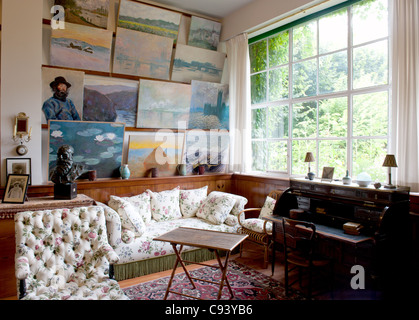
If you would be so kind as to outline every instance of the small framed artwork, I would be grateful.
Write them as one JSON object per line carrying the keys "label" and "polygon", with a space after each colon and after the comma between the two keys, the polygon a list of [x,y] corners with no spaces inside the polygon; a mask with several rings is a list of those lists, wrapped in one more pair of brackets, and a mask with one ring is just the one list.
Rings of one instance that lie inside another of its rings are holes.
{"label": "small framed artwork", "polygon": [[29,180],[28,184],[31,185],[31,158],[6,158],[6,173],[7,175],[12,174],[28,174],[29,176]]}
{"label": "small framed artwork", "polygon": [[323,167],[323,169],[321,181],[327,181],[331,182],[333,179],[334,171],[334,167]]}
{"label": "small framed artwork", "polygon": [[29,174],[10,174],[7,176],[7,180],[2,201],[4,203],[18,203],[23,204],[25,200],[28,184],[29,178]]}

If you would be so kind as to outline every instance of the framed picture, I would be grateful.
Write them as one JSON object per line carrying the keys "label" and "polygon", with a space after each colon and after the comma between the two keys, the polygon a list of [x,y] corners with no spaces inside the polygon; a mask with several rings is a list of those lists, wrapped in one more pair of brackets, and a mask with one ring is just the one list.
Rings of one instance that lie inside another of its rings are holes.
{"label": "framed picture", "polygon": [[333,180],[334,168],[335,167],[323,167],[323,171],[321,181],[327,181],[331,182]]}
{"label": "framed picture", "polygon": [[13,174],[27,174],[29,175],[29,179],[28,184],[31,185],[31,158],[6,158],[6,175]]}
{"label": "framed picture", "polygon": [[29,178],[29,174],[10,174],[7,176],[7,180],[2,202],[5,203],[18,203],[22,204],[25,201],[28,184]]}

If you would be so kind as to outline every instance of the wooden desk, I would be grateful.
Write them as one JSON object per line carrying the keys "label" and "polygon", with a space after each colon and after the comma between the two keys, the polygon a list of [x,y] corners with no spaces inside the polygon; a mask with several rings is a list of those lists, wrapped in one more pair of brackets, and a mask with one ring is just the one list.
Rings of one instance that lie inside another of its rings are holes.
{"label": "wooden desk", "polygon": [[83,194],[78,194],[77,197],[71,200],[54,200],[53,196],[47,197],[31,198],[23,204],[18,204],[0,203],[0,299],[13,296],[17,296],[17,292],[15,274],[15,265],[14,261],[15,257],[15,235],[14,216],[16,212],[64,208],[70,208],[93,205],[95,204],[95,200]]}
{"label": "wooden desk", "polygon": [[[180,227],[158,237],[152,240],[170,242],[174,250],[177,257],[168,285],[164,298],[166,301],[169,292],[197,299],[199,298],[188,295],[170,290],[170,289],[177,266],[180,263],[193,287],[193,289],[197,289],[192,279],[213,283],[212,281],[191,277],[184,264],[184,262],[214,267],[214,266],[206,264],[183,260],[181,254],[184,245],[192,246],[202,248],[206,248],[215,253],[220,269],[222,273],[222,277],[219,283],[215,283],[220,285],[217,299],[221,299],[222,290],[225,282],[229,290],[232,299],[234,296],[230,285],[226,276],[228,264],[228,260],[231,252],[243,241],[249,236],[247,235],[206,230]],[[223,265],[217,250],[227,251],[224,263]],[[177,245],[181,245],[178,251]]]}

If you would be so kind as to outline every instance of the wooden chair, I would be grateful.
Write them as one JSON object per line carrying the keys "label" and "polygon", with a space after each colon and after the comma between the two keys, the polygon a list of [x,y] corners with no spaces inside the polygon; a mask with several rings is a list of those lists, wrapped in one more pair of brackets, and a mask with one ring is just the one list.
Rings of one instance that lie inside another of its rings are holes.
{"label": "wooden chair", "polygon": [[[285,218],[284,217],[282,223],[284,256],[285,264],[285,283],[286,295],[288,295],[289,289],[297,280],[300,282],[300,287],[302,287],[302,270],[305,269],[308,273],[308,280],[307,297],[312,299],[312,293],[313,271],[330,265],[330,275],[329,279],[331,284],[331,292],[333,297],[333,265],[332,260],[323,257],[315,253],[316,229],[315,225],[313,223]],[[297,267],[299,270],[298,279],[292,283],[289,283],[289,273]]]}
{"label": "wooden chair", "polygon": [[[272,223],[266,220],[262,219],[262,215],[265,214],[262,210],[266,207],[266,210],[271,212],[267,214],[272,214],[273,206],[279,198],[283,192],[282,190],[274,190],[269,193],[263,208],[250,208],[242,210],[239,214],[238,218],[240,226],[238,232],[243,234],[247,234],[248,238],[245,240],[264,246],[264,262],[263,267],[266,268],[268,267],[268,257],[269,249],[272,243]],[[243,246],[243,241],[240,246],[240,257],[242,256]],[[258,217],[256,218],[247,218],[246,215],[248,213],[252,214],[252,217]],[[270,200],[269,198],[273,199],[274,201]],[[271,208],[267,207],[271,206]]]}

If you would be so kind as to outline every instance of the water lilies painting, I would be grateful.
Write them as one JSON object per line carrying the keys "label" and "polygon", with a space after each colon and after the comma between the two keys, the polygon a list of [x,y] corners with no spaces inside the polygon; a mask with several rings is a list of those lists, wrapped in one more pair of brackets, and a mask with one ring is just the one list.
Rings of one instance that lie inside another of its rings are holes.
{"label": "water lilies painting", "polygon": [[71,145],[74,149],[73,161],[85,166],[86,170],[97,170],[97,178],[102,178],[119,177],[119,168],[122,163],[122,156],[125,127],[124,123],[114,122],[72,121],[69,121],[49,120],[49,145],[48,174],[56,166],[57,151],[59,147],[65,144]]}

